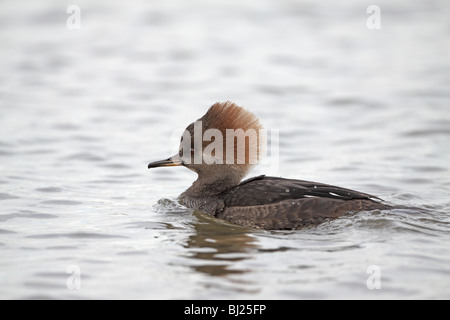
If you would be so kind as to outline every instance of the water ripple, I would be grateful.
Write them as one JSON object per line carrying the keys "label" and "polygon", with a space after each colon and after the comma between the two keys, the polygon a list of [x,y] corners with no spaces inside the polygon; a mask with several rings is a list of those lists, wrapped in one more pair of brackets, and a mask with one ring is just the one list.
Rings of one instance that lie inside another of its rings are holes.
{"label": "water ripple", "polygon": [[77,160],[93,162],[105,161],[106,159],[95,154],[84,152],[79,152],[64,158],[64,160]]}
{"label": "water ripple", "polygon": [[116,235],[106,234],[87,232],[75,232],[73,233],[60,233],[40,234],[27,236],[27,238],[40,239],[50,239],[61,238],[82,239],[120,239],[127,238],[126,236]]}
{"label": "water ripple", "polygon": [[44,204],[59,205],[65,206],[69,206],[78,205],[82,204],[82,202],[71,200],[58,199],[56,200],[45,200],[40,203]]}
{"label": "water ripple", "polygon": [[58,193],[62,191],[62,189],[58,187],[44,187],[42,188],[36,188],[35,190],[40,192],[49,193]]}
{"label": "water ripple", "polygon": [[6,200],[15,199],[19,199],[20,197],[6,193],[0,193],[0,200]]}
{"label": "water ripple", "polygon": [[0,221],[6,221],[12,219],[19,218],[23,218],[42,219],[48,219],[57,218],[58,216],[52,214],[38,213],[29,211],[27,212],[25,211],[21,213],[16,213],[0,215]]}

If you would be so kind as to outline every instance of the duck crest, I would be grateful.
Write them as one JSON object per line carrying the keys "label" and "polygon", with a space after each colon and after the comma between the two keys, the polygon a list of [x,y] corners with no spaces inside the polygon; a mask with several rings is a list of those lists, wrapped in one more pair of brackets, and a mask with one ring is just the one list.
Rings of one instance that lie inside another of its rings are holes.
{"label": "duck crest", "polygon": [[222,145],[223,159],[224,164],[236,164],[255,165],[264,153],[266,141],[265,132],[262,125],[259,120],[254,114],[230,101],[225,102],[218,102],[211,106],[203,117],[197,120],[202,125],[203,141],[203,149],[207,151],[209,140]]}

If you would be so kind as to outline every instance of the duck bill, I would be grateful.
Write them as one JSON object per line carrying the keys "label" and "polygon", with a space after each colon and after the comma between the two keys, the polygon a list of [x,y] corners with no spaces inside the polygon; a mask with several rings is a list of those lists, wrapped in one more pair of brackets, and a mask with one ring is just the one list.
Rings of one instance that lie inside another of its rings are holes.
{"label": "duck bill", "polygon": [[174,158],[176,157],[172,157],[165,160],[163,160],[152,162],[148,164],[148,169],[160,167],[164,167],[181,166],[183,165],[183,162],[179,159]]}

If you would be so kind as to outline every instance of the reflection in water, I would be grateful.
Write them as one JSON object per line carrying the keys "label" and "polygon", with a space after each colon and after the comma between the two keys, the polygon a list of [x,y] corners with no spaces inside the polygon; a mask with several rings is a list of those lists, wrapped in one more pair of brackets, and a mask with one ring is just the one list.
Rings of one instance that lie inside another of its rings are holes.
{"label": "reflection in water", "polygon": [[191,255],[190,257],[200,263],[196,263],[192,266],[196,271],[213,276],[226,276],[232,274],[242,274],[251,271],[244,269],[237,269],[233,266],[235,262],[251,258],[250,253],[254,252],[258,247],[257,241],[255,237],[250,235],[249,229],[240,226],[236,226],[213,218],[201,212],[194,213],[198,220],[194,225],[195,233],[189,237],[185,247]]}

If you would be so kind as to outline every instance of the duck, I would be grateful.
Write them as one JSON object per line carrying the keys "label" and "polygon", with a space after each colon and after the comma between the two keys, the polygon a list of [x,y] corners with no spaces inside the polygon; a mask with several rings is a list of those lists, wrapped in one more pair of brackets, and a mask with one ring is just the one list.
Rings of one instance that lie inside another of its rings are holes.
{"label": "duck", "polygon": [[354,190],[317,182],[261,175],[243,180],[249,172],[260,160],[266,149],[266,141],[263,127],[260,121],[253,113],[230,101],[214,103],[202,117],[187,126],[180,140],[179,153],[166,159],[148,163],[148,169],[167,167],[186,167],[197,174],[197,178],[190,187],[177,198],[180,204],[234,224],[251,228],[269,230],[296,230],[312,225],[317,225],[326,220],[335,219],[347,214],[364,211],[385,210],[392,208],[376,196]]}

